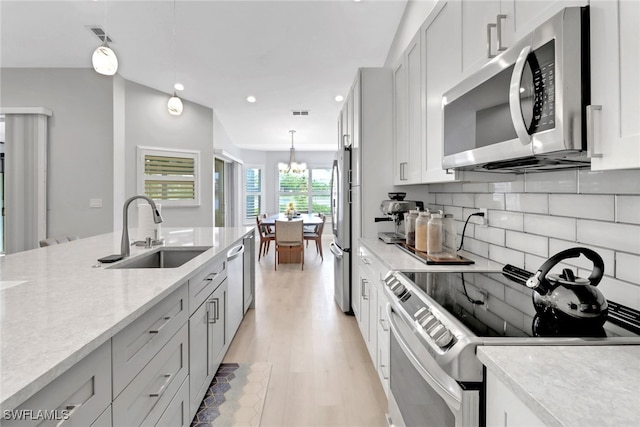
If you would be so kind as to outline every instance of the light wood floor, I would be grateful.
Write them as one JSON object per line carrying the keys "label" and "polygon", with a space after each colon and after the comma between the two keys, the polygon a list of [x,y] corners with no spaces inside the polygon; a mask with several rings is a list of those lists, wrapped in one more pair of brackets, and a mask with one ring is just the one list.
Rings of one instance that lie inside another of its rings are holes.
{"label": "light wood floor", "polygon": [[387,401],[354,317],[343,314],[334,302],[333,289],[333,256],[329,250],[330,236],[325,236],[323,244],[325,255],[322,263],[311,242],[305,253],[304,271],[300,271],[300,264],[278,265],[278,270],[274,271],[274,247],[258,264],[256,255],[256,308],[248,311],[223,361],[242,363],[264,361],[271,363],[272,369],[261,426],[386,426]]}

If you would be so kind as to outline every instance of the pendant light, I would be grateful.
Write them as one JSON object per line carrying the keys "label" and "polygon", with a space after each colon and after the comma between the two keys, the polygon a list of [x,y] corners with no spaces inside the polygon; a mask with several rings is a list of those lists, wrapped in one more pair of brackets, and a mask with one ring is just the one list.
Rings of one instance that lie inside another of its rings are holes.
{"label": "pendant light", "polygon": [[278,167],[279,171],[283,173],[293,172],[294,173],[300,173],[304,172],[307,168],[306,163],[299,163],[295,161],[294,136],[295,130],[290,130],[291,136],[291,140],[290,157],[288,163],[279,162]]}
{"label": "pendant light", "polygon": [[118,67],[118,60],[114,51],[109,47],[107,42],[108,38],[107,29],[107,0],[104,0],[104,33],[102,37],[103,42],[101,46],[97,47],[93,53],[92,58],[92,63],[94,70],[100,74],[111,76],[116,74]]}
{"label": "pendant light", "polygon": [[[183,110],[183,104],[181,99],[177,95],[174,90],[173,95],[169,100],[167,104],[168,112],[172,115],[178,116],[182,114]],[[176,58],[176,1],[174,0],[173,3],[173,55],[174,77],[174,84],[177,83]]]}

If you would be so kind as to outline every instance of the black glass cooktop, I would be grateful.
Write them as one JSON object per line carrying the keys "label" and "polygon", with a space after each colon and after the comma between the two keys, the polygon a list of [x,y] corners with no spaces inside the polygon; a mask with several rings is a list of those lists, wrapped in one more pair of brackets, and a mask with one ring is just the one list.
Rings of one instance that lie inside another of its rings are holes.
{"label": "black glass cooktop", "polygon": [[538,316],[532,301],[532,290],[508,278],[501,273],[443,273],[405,272],[404,275],[479,337],[533,337],[537,336],[558,337],[611,337],[615,336],[630,337],[640,336],[640,312],[608,300],[609,308],[608,321],[600,328],[587,327],[579,323],[568,328],[563,328],[559,331],[553,320]]}

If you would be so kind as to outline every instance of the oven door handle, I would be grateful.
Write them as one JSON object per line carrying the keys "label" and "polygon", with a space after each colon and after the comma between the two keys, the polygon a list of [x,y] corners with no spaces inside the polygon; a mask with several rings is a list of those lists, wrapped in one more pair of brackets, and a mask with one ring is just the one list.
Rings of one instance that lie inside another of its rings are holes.
{"label": "oven door handle", "polygon": [[453,411],[460,412],[462,405],[462,397],[461,393],[456,393],[448,388],[431,373],[426,369],[422,365],[419,361],[403,338],[394,319],[397,315],[393,312],[391,304],[387,302],[386,309],[391,330],[397,339],[398,343],[407,357],[414,367],[427,383],[431,386]]}

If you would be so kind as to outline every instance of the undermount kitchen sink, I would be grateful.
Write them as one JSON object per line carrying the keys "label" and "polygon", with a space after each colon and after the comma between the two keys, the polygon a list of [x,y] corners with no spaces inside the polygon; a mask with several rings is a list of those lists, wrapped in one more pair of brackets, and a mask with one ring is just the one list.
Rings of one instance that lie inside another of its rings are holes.
{"label": "undermount kitchen sink", "polygon": [[180,266],[201,254],[211,248],[211,246],[204,247],[164,247],[149,253],[133,257],[106,268],[113,269],[133,269],[156,268],[175,268]]}

